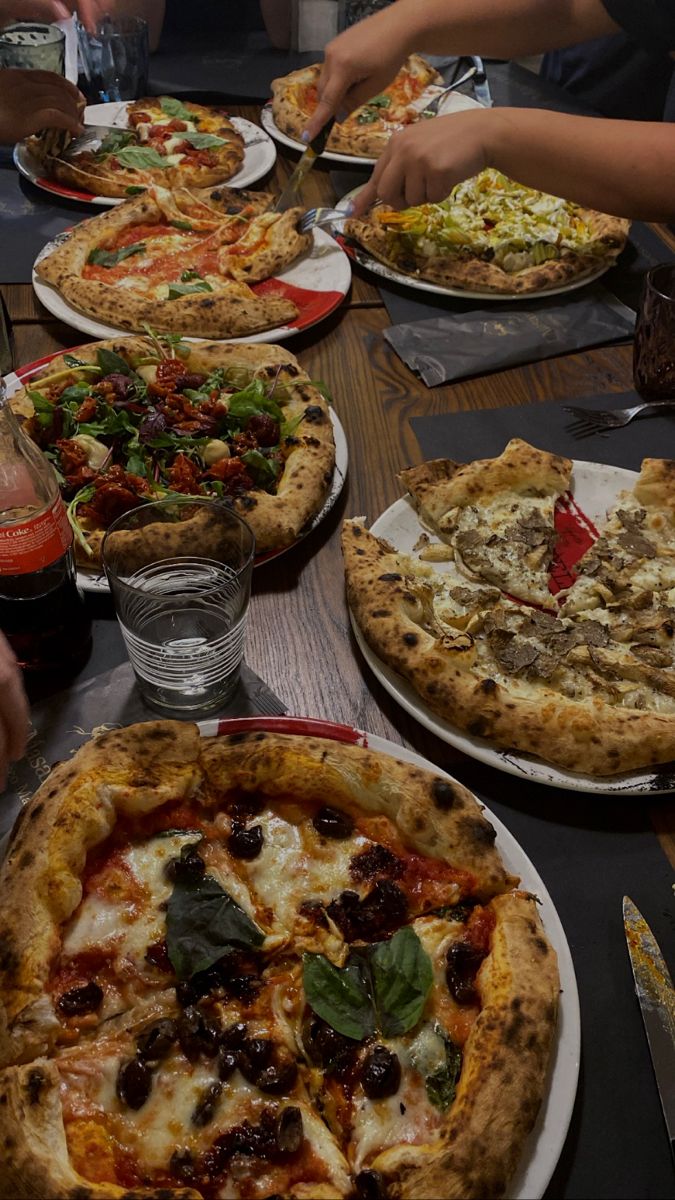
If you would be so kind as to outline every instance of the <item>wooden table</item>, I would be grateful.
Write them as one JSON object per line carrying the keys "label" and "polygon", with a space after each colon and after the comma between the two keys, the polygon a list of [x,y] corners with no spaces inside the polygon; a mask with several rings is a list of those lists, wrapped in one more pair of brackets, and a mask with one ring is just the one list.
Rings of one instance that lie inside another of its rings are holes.
{"label": "wooden table", "polygon": [[[405,466],[422,460],[409,420],[413,416],[555,400],[566,401],[584,394],[627,390],[631,385],[631,346],[595,349],[429,390],[402,363],[381,335],[390,322],[376,286],[357,269],[350,294],[331,318],[287,343],[311,377],[328,382],[349,441],[349,476],[341,498],[326,520],[296,548],[255,571],[246,661],[263,677],[294,714],[308,714],[354,725],[416,749],[442,768],[460,773],[468,761],[459,753],[424,730],[392,701],[364,665],[351,633],[345,600],[339,534],[343,517],[362,514],[371,522],[400,495],[395,473]],[[53,319],[37,302],[29,285],[2,287],[14,326],[17,360],[24,364],[53,351],[82,343],[82,335]],[[656,799],[650,806],[650,818],[666,854],[675,866],[675,798]],[[333,203],[335,198],[327,170],[316,168],[306,185],[306,205]],[[486,771],[494,799],[518,804],[520,782],[495,771]],[[281,154],[267,187],[280,190],[295,162]],[[252,120],[258,120],[258,109],[244,105],[233,110]],[[601,804],[599,820],[612,822],[611,810]],[[542,806],[547,802],[546,788],[537,789]],[[564,1183],[558,1183],[551,1194],[562,1194]],[[110,604],[104,620],[115,621]],[[120,640],[117,661],[125,659]],[[109,660],[96,668],[102,670],[113,665]],[[110,627],[106,641],[116,637]],[[636,1020],[634,1036],[641,1036]]]}

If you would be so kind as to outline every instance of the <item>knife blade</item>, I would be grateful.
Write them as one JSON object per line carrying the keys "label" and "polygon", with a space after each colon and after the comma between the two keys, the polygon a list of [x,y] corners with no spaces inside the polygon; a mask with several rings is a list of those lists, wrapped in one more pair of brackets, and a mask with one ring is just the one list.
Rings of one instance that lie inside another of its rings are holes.
{"label": "knife blade", "polygon": [[636,990],[651,1056],[664,1118],[668,1132],[672,1152],[675,1158],[675,992],[670,974],[657,942],[648,925],[630,898],[623,897],[624,929]]}
{"label": "knife blade", "polygon": [[277,213],[282,213],[291,208],[302,204],[300,189],[307,175],[324,150],[335,121],[332,117],[309,144],[301,157],[281,195],[271,211]]}

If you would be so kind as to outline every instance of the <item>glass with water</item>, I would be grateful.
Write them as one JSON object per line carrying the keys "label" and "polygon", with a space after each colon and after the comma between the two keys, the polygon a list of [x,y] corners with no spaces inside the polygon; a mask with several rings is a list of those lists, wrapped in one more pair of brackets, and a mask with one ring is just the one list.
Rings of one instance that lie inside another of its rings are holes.
{"label": "glass with water", "polygon": [[65,35],[63,30],[54,25],[35,22],[17,22],[4,28],[0,33],[0,68],[41,69],[63,75],[65,71]]}
{"label": "glass with water", "polygon": [[237,685],[242,660],[255,544],[253,532],[233,511],[219,501],[184,499],[146,504],[119,518],[108,531],[103,544],[103,561],[128,653],[142,696],[154,707],[187,713],[212,711],[227,700]]}

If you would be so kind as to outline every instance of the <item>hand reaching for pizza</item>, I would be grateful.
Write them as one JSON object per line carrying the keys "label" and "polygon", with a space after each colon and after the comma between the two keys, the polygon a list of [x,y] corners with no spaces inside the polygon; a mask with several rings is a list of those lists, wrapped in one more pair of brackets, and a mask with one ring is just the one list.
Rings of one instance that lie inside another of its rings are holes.
{"label": "hand reaching for pizza", "polygon": [[458,113],[422,122],[393,135],[377,163],[370,179],[356,199],[353,212],[355,216],[363,215],[378,198],[395,210],[427,203],[438,202],[446,198],[455,184],[478,173],[491,163],[489,147],[495,115],[492,109]]}
{"label": "hand reaching for pizza", "polygon": [[43,129],[52,128],[67,130],[75,136],[82,131],[80,115],[85,102],[76,86],[56,73],[39,70],[3,69],[0,73],[0,144],[11,144]]}
{"label": "hand reaching for pizza", "polygon": [[0,633],[0,789],[4,788],[8,764],[22,757],[25,750],[29,727],[29,710],[19,667],[7,640]]}

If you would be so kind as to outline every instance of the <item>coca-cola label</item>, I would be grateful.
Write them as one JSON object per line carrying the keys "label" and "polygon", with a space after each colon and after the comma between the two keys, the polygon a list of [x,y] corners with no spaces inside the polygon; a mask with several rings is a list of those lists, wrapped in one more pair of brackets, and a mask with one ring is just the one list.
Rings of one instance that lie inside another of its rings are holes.
{"label": "coca-cola label", "polygon": [[43,569],[60,558],[70,547],[73,537],[72,531],[62,499],[58,495],[49,509],[25,521],[10,526],[0,527],[0,575],[14,575],[25,574]]}

